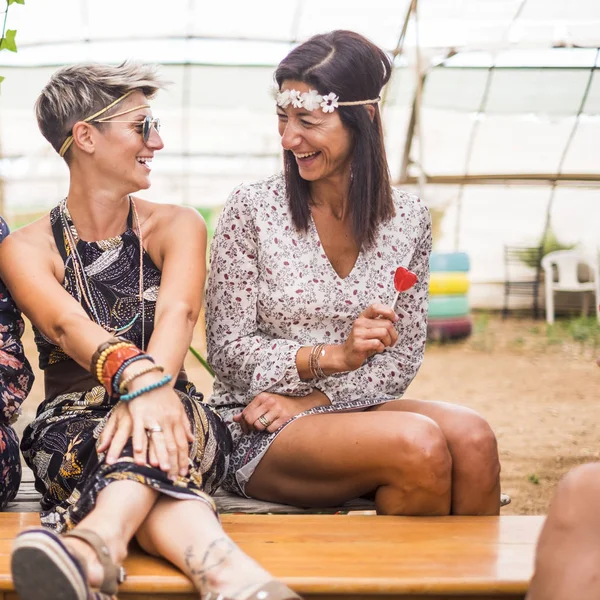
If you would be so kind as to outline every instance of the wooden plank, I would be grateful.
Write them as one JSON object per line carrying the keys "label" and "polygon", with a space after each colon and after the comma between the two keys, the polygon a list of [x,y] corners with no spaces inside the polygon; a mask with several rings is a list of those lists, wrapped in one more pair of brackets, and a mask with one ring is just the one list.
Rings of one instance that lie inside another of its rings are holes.
{"label": "wooden plank", "polygon": [[[214,497],[218,510],[221,514],[230,513],[276,514],[335,514],[341,512],[354,512],[358,511],[375,513],[375,502],[361,498],[350,501],[338,507],[311,509],[300,508],[288,505],[262,501],[238,496],[219,489]],[[33,474],[28,468],[23,474],[23,479],[16,498],[5,510],[9,512],[31,512],[40,510],[39,503],[41,496],[34,487]],[[503,493],[502,501],[504,505],[510,502],[510,498]]]}
{"label": "wooden plank", "polygon": [[[214,497],[219,513],[234,513],[243,512],[257,514],[334,514],[341,511],[376,511],[374,502],[364,499],[356,499],[348,502],[341,506],[319,509],[305,509],[283,504],[274,503],[240,497],[220,489],[216,493]],[[22,482],[15,500],[5,510],[9,512],[27,512],[40,510],[39,503],[41,496],[34,486],[33,473],[28,470],[23,473]]]}
{"label": "wooden plank", "polygon": [[339,512],[360,511],[371,511],[375,514],[375,502],[361,498],[352,500],[344,504],[336,507],[318,508],[314,509],[300,508],[289,505],[263,501],[239,496],[220,489],[213,495],[218,510],[220,514],[233,513],[272,514],[335,514]]}
{"label": "wooden plank", "polygon": [[[535,544],[544,517],[450,517],[430,518],[306,515],[223,515],[223,527],[237,544],[272,573],[302,595],[315,600],[340,600],[344,598],[421,598],[450,600],[468,596],[469,600],[484,599],[523,598],[532,572]],[[136,551],[125,561],[129,576],[119,593],[119,598],[152,597],[195,598],[190,582],[168,563]],[[8,571],[11,541],[19,530],[36,522],[37,515],[2,513],[0,517],[0,592],[13,591]]]}
{"label": "wooden plank", "polygon": [[[345,594],[341,595],[321,594],[305,594],[303,597],[307,600],[524,600],[525,595],[479,596],[450,595],[440,596],[423,596],[389,595],[385,596],[381,595],[351,595]],[[119,600],[198,600],[197,594],[185,594],[181,595],[165,594],[124,594],[119,592]],[[13,594],[9,594],[6,600],[19,600],[17,596]]]}

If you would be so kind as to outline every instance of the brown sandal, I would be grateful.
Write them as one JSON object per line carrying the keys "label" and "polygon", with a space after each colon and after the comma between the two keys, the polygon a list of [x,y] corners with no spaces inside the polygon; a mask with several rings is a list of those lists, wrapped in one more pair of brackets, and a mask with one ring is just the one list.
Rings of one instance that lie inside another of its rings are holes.
{"label": "brown sandal", "polygon": [[[93,531],[86,529],[74,529],[65,534],[66,537],[73,537],[81,540],[88,544],[95,552],[103,569],[104,577],[100,587],[100,592],[112,596],[116,594],[118,589],[118,585],[124,582],[126,578],[126,572],[123,566],[116,565],[112,560],[108,548],[101,537]],[[84,562],[81,557],[76,555],[76,557],[82,565],[84,572],[86,571]]]}
{"label": "brown sandal", "polygon": [[[301,597],[294,593],[293,591],[278,580],[271,580],[252,593],[254,594],[242,600],[302,600]],[[227,597],[214,592],[209,592],[208,595],[203,596],[203,600],[232,600]]]}
{"label": "brown sandal", "polygon": [[64,535],[84,540],[95,551],[104,570],[104,578],[98,593],[89,589],[85,560],[77,553],[69,550],[58,535],[51,530],[43,528],[35,528],[24,531],[16,537],[11,558],[11,569],[15,588],[22,600],[91,600],[110,600],[116,593],[118,586],[125,578],[125,572],[122,567],[118,567],[112,562],[107,548],[100,536],[89,530],[74,530]]}

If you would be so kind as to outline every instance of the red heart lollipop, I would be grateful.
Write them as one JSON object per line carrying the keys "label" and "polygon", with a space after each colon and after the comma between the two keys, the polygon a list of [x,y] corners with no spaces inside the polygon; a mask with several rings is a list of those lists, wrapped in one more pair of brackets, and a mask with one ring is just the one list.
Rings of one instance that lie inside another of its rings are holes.
{"label": "red heart lollipop", "polygon": [[394,277],[394,286],[396,290],[400,293],[406,291],[415,285],[418,280],[416,275],[412,272],[404,267],[400,266],[396,270]]}

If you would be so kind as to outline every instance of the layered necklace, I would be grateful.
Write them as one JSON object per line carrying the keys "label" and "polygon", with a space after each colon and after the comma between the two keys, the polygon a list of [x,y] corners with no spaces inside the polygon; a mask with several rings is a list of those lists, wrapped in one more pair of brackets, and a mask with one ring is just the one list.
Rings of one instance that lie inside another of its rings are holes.
{"label": "layered necklace", "polygon": [[[114,328],[100,319],[100,314],[94,302],[89,278],[85,271],[85,267],[77,248],[77,242],[80,238],[74,225],[66,204],[66,198],[62,200],[59,206],[60,217],[68,253],[71,257],[75,277],[77,298],[81,304],[85,303],[89,309],[92,319],[106,330],[116,335],[126,332],[133,326],[137,319],[141,317],[141,348],[145,350],[145,309],[144,304],[143,241],[141,227],[137,211],[133,199],[129,195],[129,201],[133,219],[134,232],[137,236],[139,244],[139,289],[138,293],[139,305],[138,312],[130,322],[120,328]],[[123,240],[119,237],[97,243],[102,250],[116,247]]]}

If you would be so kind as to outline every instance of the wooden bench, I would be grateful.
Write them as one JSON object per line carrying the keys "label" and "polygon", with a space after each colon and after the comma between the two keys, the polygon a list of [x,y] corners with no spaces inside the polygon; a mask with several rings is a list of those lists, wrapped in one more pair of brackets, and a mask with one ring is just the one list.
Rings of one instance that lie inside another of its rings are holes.
{"label": "wooden bench", "polygon": [[[495,517],[455,517],[423,518],[344,515],[223,515],[224,529],[241,548],[308,600],[418,600],[515,600],[524,598],[532,570],[535,543],[544,517],[517,516]],[[198,600],[189,582],[179,571],[162,561],[134,549],[126,562],[128,578],[119,591],[120,600]],[[0,600],[16,600],[9,572],[9,557],[12,540],[21,529],[39,522],[37,513],[0,513]]]}
{"label": "wooden bench", "polygon": [[[221,493],[215,497],[222,513],[252,512],[269,514],[222,514],[224,529],[249,554],[306,598],[312,600],[373,600],[377,599],[430,600],[515,600],[524,598],[532,570],[534,547],[544,517],[454,517],[434,518],[374,517],[373,502],[357,500],[331,511],[351,511],[349,515],[307,514],[304,510],[282,505],[244,499]],[[147,555],[134,547],[126,563],[128,578],[120,589],[119,598],[125,600],[178,600],[197,599],[189,582],[179,571],[165,562]],[[32,471],[25,470],[19,495],[0,517],[0,600],[16,600],[10,576],[10,548],[15,535],[27,526],[39,524],[39,493],[34,489]]]}
{"label": "wooden bench", "polygon": [[[359,511],[365,513],[375,513],[375,505],[373,501],[362,498],[349,501],[338,507],[313,509],[299,508],[293,506],[245,498],[219,490],[214,497],[220,513],[281,514],[334,514]],[[10,512],[39,512],[40,508],[39,502],[40,494],[35,490],[33,472],[25,466],[23,470],[22,482],[15,500],[9,504],[5,511]],[[502,506],[509,504],[511,500],[506,494],[502,494],[501,500]]]}

